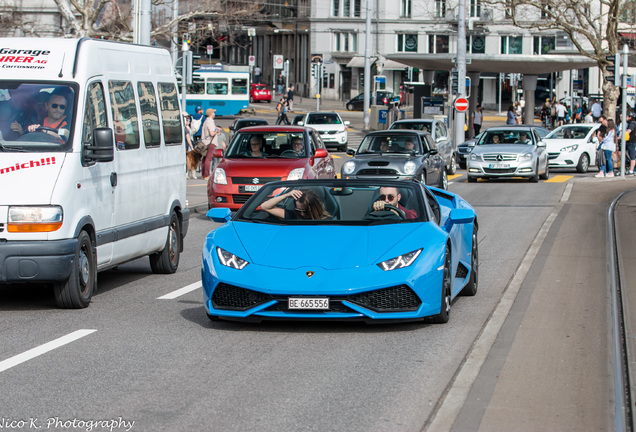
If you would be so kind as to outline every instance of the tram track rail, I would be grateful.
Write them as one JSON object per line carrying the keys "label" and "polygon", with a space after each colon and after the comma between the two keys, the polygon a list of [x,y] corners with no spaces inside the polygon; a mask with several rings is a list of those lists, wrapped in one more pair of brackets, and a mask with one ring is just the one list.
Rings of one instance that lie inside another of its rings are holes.
{"label": "tram track rail", "polygon": [[633,406],[634,398],[632,390],[630,369],[629,365],[635,360],[630,352],[628,344],[628,327],[625,323],[629,321],[630,312],[624,289],[627,285],[624,279],[624,274],[621,270],[622,264],[620,257],[621,245],[621,237],[617,231],[617,208],[621,199],[628,193],[636,192],[636,188],[622,193],[615,197],[608,210],[607,225],[607,266],[611,295],[612,343],[613,351],[614,392],[615,402],[615,431],[635,431]]}

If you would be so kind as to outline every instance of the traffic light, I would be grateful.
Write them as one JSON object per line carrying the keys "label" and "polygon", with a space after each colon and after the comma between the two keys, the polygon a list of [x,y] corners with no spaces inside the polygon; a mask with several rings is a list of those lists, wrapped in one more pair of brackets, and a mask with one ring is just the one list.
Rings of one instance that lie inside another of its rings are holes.
{"label": "traffic light", "polygon": [[607,72],[611,72],[615,75],[606,75],[605,78],[607,81],[612,82],[616,86],[620,86],[620,54],[616,53],[614,56],[610,55],[606,56],[606,60],[611,63],[606,68]]}
{"label": "traffic light", "polygon": [[458,94],[458,70],[454,68],[451,71],[450,79],[451,79],[450,87],[451,91],[451,95],[455,95]]}

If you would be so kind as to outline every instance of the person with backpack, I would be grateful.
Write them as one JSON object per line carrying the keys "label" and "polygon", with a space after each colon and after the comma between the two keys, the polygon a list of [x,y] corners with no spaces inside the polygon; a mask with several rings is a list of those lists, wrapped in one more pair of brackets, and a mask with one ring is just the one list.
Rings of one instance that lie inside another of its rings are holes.
{"label": "person with backpack", "polygon": [[201,140],[202,128],[203,122],[205,119],[203,112],[203,107],[199,106],[196,106],[195,111],[191,118],[190,127],[194,141],[194,145],[196,146],[196,143]]}
{"label": "person with backpack", "polygon": [[276,125],[278,125],[282,123],[286,125],[289,125],[290,123],[287,117],[288,106],[287,97],[282,97],[277,106],[278,116],[276,123]]}

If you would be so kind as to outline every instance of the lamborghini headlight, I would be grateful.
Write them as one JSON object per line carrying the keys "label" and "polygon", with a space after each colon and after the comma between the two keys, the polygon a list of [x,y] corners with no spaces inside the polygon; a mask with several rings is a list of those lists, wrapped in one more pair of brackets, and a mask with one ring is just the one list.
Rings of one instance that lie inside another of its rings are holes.
{"label": "lamborghini headlight", "polygon": [[407,253],[391,259],[386,260],[378,264],[379,267],[385,271],[387,271],[409,267],[416,260],[420,253],[421,253],[422,249],[419,249],[414,251]]}
{"label": "lamborghini headlight", "polygon": [[560,151],[563,152],[575,152],[578,148],[579,147],[578,144],[573,144],[575,145],[571,145],[561,148]]}
{"label": "lamborghini headlight", "polygon": [[63,211],[61,206],[44,206],[40,207],[20,206],[11,206],[8,211],[8,215],[7,232],[50,232],[58,230],[62,226],[63,220]]}
{"label": "lamborghini headlight", "polygon": [[239,270],[241,270],[246,267],[250,263],[245,260],[219,247],[216,248],[219,260],[222,265]]}

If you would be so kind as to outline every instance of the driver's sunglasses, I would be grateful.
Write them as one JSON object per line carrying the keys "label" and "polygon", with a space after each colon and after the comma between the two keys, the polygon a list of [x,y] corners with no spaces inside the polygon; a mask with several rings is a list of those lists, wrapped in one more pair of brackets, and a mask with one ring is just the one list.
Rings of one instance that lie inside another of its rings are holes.
{"label": "driver's sunglasses", "polygon": [[379,194],[379,200],[382,201],[386,201],[387,197],[389,201],[393,201],[396,198],[395,195],[390,194],[386,195],[385,194],[381,194],[380,196]]}
{"label": "driver's sunglasses", "polygon": [[307,209],[303,209],[295,208],[295,211],[298,213],[303,214],[307,213]]}
{"label": "driver's sunglasses", "polygon": [[66,108],[66,105],[62,104],[51,104],[51,106],[53,109],[57,109],[58,107],[63,110]]}

